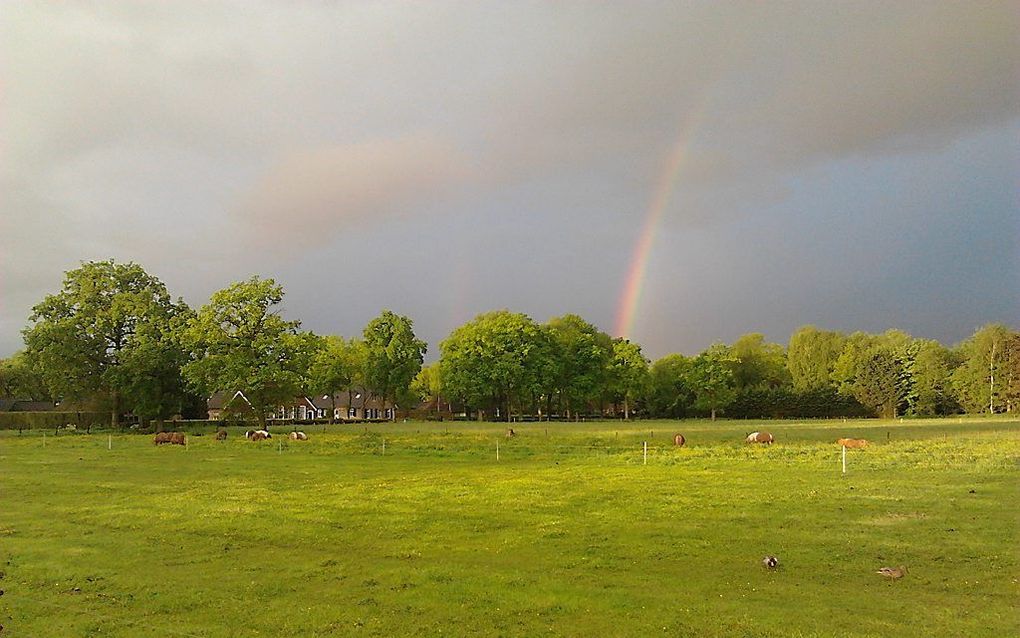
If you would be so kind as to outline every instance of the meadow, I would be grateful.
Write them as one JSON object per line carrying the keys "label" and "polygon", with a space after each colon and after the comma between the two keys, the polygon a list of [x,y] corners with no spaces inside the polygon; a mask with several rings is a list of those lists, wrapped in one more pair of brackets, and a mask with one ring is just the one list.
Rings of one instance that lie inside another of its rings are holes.
{"label": "meadow", "polygon": [[[191,435],[187,447],[153,447],[149,435],[0,432],[0,637],[137,636],[231,637],[350,636],[999,636],[1019,635],[1020,421],[954,418],[928,421],[682,422],[514,423],[518,437],[504,439],[505,423],[406,423],[308,428],[309,442],[284,442],[280,427],[271,441],[251,443],[234,430],[226,441]],[[867,437],[873,445],[847,453],[847,474],[842,474],[837,437]],[[770,447],[744,445],[743,436],[753,429],[769,429],[778,442]],[[907,565],[907,577],[889,582],[874,573],[881,566]],[[780,557],[780,569],[768,572],[759,563],[766,553]],[[675,431],[689,438],[682,450],[670,445]]]}

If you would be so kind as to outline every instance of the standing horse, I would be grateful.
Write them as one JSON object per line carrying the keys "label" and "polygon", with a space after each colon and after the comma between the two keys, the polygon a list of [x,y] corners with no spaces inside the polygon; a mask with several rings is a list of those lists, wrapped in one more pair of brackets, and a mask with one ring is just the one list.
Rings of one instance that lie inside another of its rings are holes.
{"label": "standing horse", "polygon": [[685,445],[686,441],[685,437],[682,434],[678,433],[674,436],[673,442],[676,447],[682,447]]}

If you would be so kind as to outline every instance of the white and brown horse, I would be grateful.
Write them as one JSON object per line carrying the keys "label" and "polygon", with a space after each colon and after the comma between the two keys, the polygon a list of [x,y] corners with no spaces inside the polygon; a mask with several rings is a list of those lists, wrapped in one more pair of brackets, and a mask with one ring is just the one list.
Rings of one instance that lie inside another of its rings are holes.
{"label": "white and brown horse", "polygon": [[746,443],[758,443],[767,445],[771,445],[774,441],[774,437],[771,433],[763,431],[756,431],[748,435],[746,439]]}

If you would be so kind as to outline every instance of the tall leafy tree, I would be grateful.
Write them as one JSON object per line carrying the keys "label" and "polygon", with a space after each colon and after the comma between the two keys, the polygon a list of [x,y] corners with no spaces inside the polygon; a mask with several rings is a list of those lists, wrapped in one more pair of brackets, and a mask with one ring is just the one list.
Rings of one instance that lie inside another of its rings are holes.
{"label": "tall leafy tree", "polygon": [[881,416],[893,419],[896,415],[898,406],[902,398],[902,387],[901,380],[902,366],[892,349],[888,347],[881,347],[871,350],[864,358],[851,388],[852,395],[863,405],[873,409]]}
{"label": "tall leafy tree", "polygon": [[[918,353],[922,344],[905,332],[898,330],[889,330],[879,336],[857,331],[844,339],[842,350],[834,365],[831,377],[839,392],[844,395],[856,398],[861,404],[873,409],[881,416],[891,417],[900,414],[917,414],[920,397],[915,368]],[[896,378],[894,383],[888,379],[888,374]]]}
{"label": "tall leafy tree", "polygon": [[555,393],[568,413],[576,414],[589,407],[598,399],[608,380],[607,375],[614,356],[614,343],[610,337],[577,315],[570,314],[551,319],[545,327],[549,335],[552,352],[551,394]]}
{"label": "tall leafy tree", "polygon": [[858,331],[847,336],[843,341],[842,348],[834,364],[830,377],[838,390],[848,396],[852,396],[854,386],[865,362],[880,345],[880,341],[877,336],[867,333]]}
{"label": "tall leafy tree", "polygon": [[935,340],[918,340],[914,361],[913,372],[916,401],[914,405],[914,411],[917,415],[924,416],[949,414],[959,409],[953,395],[951,383],[951,375],[956,363],[950,350]]}
{"label": "tall leafy tree", "polygon": [[962,363],[953,373],[952,384],[958,399],[968,412],[978,412],[987,411],[992,413],[1006,409],[1008,380],[1009,348],[1015,331],[1002,324],[988,324],[978,330],[960,346],[959,351]]}
{"label": "tall leafy tree", "polygon": [[22,351],[8,358],[0,360],[0,396],[7,398],[22,399],[37,401],[47,401],[53,398],[42,372],[33,360]]}
{"label": "tall leafy tree", "polygon": [[187,313],[188,309],[182,301],[173,301],[162,282],[134,263],[121,264],[110,260],[84,263],[81,267],[67,272],[60,292],[46,297],[33,308],[30,325],[24,332],[29,357],[34,360],[52,394],[75,399],[107,398],[111,409],[111,422],[117,426],[123,410],[134,410],[146,416],[157,416],[177,411],[183,400],[178,368],[184,356],[172,334],[175,319]]}
{"label": "tall leafy tree", "polygon": [[284,292],[273,279],[262,279],[256,276],[218,291],[187,325],[182,338],[195,354],[195,359],[184,366],[183,373],[191,384],[204,393],[242,391],[251,404],[255,414],[264,427],[269,411],[301,392],[317,340],[313,334],[300,332],[300,322],[285,320],[279,315]]}
{"label": "tall leafy tree", "polygon": [[730,355],[734,360],[732,366],[735,387],[738,391],[751,388],[776,388],[789,385],[792,381],[787,365],[786,351],[780,344],[766,342],[763,333],[751,333],[740,336],[730,348]]}
{"label": "tall leafy tree", "polygon": [[733,400],[736,395],[732,370],[733,357],[728,347],[723,344],[713,344],[707,350],[696,357],[691,367],[690,382],[694,388],[696,396],[695,405],[698,409],[710,412],[711,419],[715,421],[718,411],[722,410]]}
{"label": "tall leafy tree", "polygon": [[426,343],[414,335],[412,321],[407,317],[398,315],[385,309],[380,316],[370,321],[364,330],[364,375],[369,390],[396,403],[401,399],[408,399],[410,384],[421,369],[427,347]]}
{"label": "tall leafy tree", "polygon": [[547,332],[525,314],[501,310],[483,314],[454,330],[441,344],[440,368],[442,384],[448,394],[468,406],[488,410],[502,410],[502,416],[509,420],[514,405],[518,406],[540,393],[547,386],[552,367],[552,349]]}
{"label": "tall leafy tree", "polygon": [[787,353],[788,366],[794,386],[798,390],[804,390],[824,388],[831,385],[831,377],[836,361],[842,350],[844,337],[838,332],[825,331],[809,325],[799,328],[791,337]]}
{"label": "tall leafy tree", "polygon": [[648,361],[642,353],[640,345],[623,338],[619,338],[613,341],[613,354],[609,369],[609,386],[614,396],[624,401],[624,418],[630,420],[631,406],[635,398],[643,394],[647,387],[648,379]]}
{"label": "tall leafy tree", "polygon": [[1004,357],[1002,373],[1003,397],[1006,412],[1014,413],[1020,403],[1020,333],[1011,330],[1004,343]]}
{"label": "tall leafy tree", "polygon": [[365,364],[365,350],[363,342],[356,339],[345,340],[342,336],[328,335],[319,339],[309,367],[307,383],[310,390],[317,395],[326,393],[330,398],[331,404],[330,423],[334,420],[336,412],[336,394],[343,391],[350,392],[361,377]]}
{"label": "tall leafy tree", "polygon": [[647,395],[647,404],[650,412],[657,417],[682,418],[688,416],[696,398],[695,389],[692,384],[691,373],[693,360],[681,354],[669,354],[654,362],[650,367]]}
{"label": "tall leafy tree", "polygon": [[414,397],[419,401],[433,403],[438,411],[441,405],[443,392],[442,381],[438,363],[433,363],[428,365],[424,365],[416,376],[411,385],[411,391]]}

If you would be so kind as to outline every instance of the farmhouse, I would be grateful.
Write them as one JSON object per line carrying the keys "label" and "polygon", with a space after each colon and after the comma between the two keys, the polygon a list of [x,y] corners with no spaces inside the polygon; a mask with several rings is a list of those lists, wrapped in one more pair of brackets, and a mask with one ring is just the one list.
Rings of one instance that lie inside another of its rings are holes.
{"label": "farmhouse", "polygon": [[[312,396],[298,396],[285,404],[279,406],[268,415],[269,420],[300,420],[329,419],[331,412],[333,420],[372,420],[393,418],[396,406],[391,402],[370,394],[363,388],[336,393],[332,398],[328,395]],[[216,392],[207,401],[208,416],[209,420],[221,420],[229,415],[240,416],[251,416],[253,406],[241,390],[233,392]]]}
{"label": "farmhouse", "polygon": [[51,401],[43,401],[23,400],[4,398],[0,400],[0,412],[27,412],[54,411],[59,404]]}

